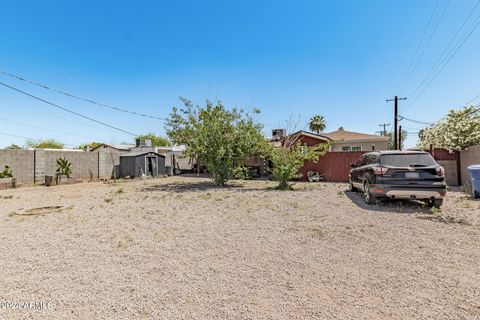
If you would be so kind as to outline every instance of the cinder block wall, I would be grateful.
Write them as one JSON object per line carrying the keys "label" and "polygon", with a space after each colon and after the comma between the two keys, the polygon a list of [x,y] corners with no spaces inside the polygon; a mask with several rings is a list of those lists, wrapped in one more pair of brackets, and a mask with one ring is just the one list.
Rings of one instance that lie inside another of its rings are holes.
{"label": "cinder block wall", "polygon": [[462,151],[460,153],[460,162],[461,170],[462,184],[465,185],[469,185],[470,183],[470,179],[471,179],[467,168],[471,165],[480,165],[480,145],[476,145],[478,146],[473,146],[468,148],[468,150]]}
{"label": "cinder block wall", "polygon": [[34,152],[30,150],[0,150],[0,171],[4,171],[3,170],[6,164],[11,167],[13,172],[14,177],[16,177],[18,181],[25,182],[33,182],[34,178]]}
{"label": "cinder block wall", "polygon": [[114,166],[119,164],[119,159],[120,153],[116,152],[109,152],[101,151],[93,152],[37,149],[35,150],[4,150],[0,149],[0,170],[3,170],[5,165],[9,165],[12,169],[14,175],[18,182],[27,183],[33,183],[35,178],[35,183],[43,183],[45,175],[55,175],[56,171],[56,159],[64,157],[72,163],[72,176],[78,178],[89,179],[91,175],[95,178],[102,178],[110,179],[112,175],[112,170]]}
{"label": "cinder block wall", "polygon": [[[65,158],[72,163],[71,167],[72,169],[72,177],[89,178],[91,174],[93,178],[99,177],[99,169],[98,152],[70,151],[58,150],[60,151],[52,150],[44,150],[45,168],[44,175],[55,175],[57,166],[55,161],[59,158]],[[37,152],[37,163],[39,159]],[[41,177],[38,181],[42,181]]]}

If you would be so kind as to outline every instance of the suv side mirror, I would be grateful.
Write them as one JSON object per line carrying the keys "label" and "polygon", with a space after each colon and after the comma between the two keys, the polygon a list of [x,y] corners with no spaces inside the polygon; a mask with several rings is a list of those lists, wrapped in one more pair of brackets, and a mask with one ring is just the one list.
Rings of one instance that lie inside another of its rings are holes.
{"label": "suv side mirror", "polygon": [[356,167],[356,163],[352,163],[351,162],[350,167],[355,168]]}

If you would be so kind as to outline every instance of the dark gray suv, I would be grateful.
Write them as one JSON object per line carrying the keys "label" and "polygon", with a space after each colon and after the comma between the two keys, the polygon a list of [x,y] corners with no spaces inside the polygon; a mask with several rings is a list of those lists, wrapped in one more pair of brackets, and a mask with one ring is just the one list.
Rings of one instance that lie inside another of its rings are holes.
{"label": "dark gray suv", "polygon": [[364,194],[364,199],[366,203],[371,204],[375,203],[377,199],[413,199],[425,201],[428,206],[433,206],[440,207],[446,194],[446,189],[444,168],[437,163],[429,153],[420,151],[379,151],[364,154],[352,167],[349,173],[349,182],[351,191],[361,190]]}

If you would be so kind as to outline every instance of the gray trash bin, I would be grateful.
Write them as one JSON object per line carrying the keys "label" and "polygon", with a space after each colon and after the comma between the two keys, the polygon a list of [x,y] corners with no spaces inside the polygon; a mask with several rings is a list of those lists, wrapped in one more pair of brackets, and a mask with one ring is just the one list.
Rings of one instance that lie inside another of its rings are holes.
{"label": "gray trash bin", "polygon": [[468,169],[471,177],[472,191],[473,195],[475,199],[480,198],[480,165],[472,165],[468,167]]}

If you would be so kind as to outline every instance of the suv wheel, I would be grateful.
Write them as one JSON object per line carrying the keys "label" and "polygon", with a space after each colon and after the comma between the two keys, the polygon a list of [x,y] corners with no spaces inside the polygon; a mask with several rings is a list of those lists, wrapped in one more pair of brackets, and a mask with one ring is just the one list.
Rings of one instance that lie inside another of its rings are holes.
{"label": "suv wheel", "polygon": [[371,193],[369,183],[367,182],[365,182],[363,186],[364,186],[364,199],[365,203],[369,204],[370,205],[375,203],[375,196]]}
{"label": "suv wheel", "polygon": [[428,200],[427,202],[427,206],[430,207],[434,207],[439,208],[441,207],[443,203],[443,199],[435,199],[431,200]]}

